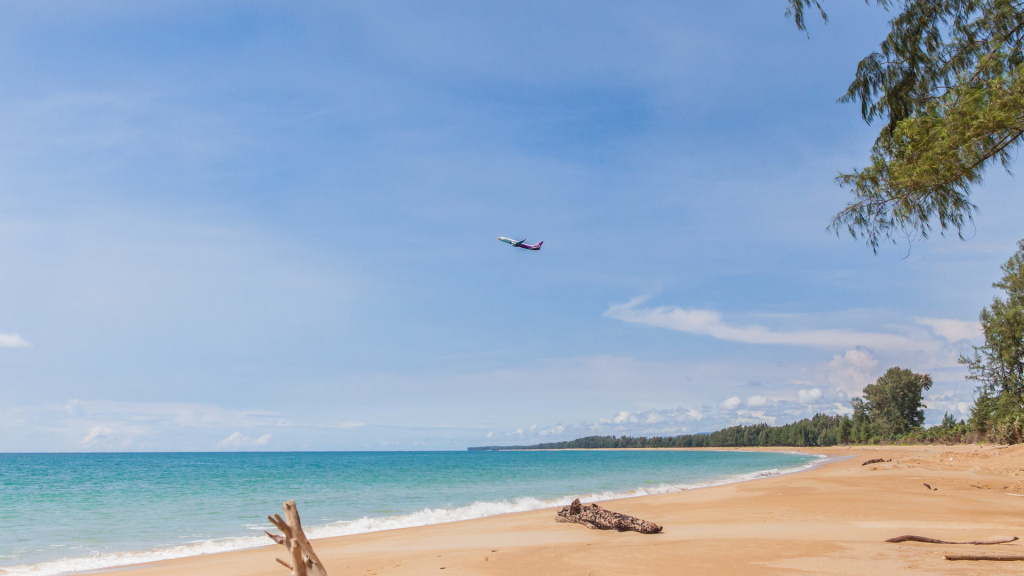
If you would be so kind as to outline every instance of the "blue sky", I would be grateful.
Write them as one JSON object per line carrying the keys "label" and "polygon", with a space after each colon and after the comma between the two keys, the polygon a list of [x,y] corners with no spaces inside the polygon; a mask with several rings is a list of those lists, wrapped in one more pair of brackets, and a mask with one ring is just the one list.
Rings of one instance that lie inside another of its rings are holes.
{"label": "blue sky", "polygon": [[[952,236],[884,247],[877,256],[859,242],[825,232],[829,218],[849,197],[832,182],[837,172],[864,165],[875,131],[860,119],[857,106],[837,104],[860,60],[885,36],[889,14],[859,3],[830,6],[830,23],[812,22],[809,39],[784,16],[786,1],[738,0],[726,3],[482,2],[23,2],[6,4],[0,31],[0,397],[0,451],[442,449],[567,439],[592,434],[680,434],[761,421],[780,424],[816,413],[848,411],[848,399],[894,364],[933,375],[927,415],[935,423],[946,410],[964,418],[974,390],[954,359],[978,340],[977,314],[992,299],[1000,265],[1015,251],[1024,199],[1014,178],[994,170],[973,196],[980,211],[964,242]],[[540,252],[521,251],[496,241],[498,235],[546,242]]]}

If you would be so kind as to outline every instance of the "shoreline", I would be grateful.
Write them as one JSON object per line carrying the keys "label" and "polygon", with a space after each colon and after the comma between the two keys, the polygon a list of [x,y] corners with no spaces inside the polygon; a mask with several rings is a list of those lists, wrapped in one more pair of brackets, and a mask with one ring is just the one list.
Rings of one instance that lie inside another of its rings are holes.
{"label": "shoreline", "polygon": [[[403,576],[450,569],[462,574],[549,574],[676,574],[680,573],[717,575],[817,573],[840,574],[889,573],[912,574],[1007,573],[1005,562],[951,562],[943,559],[943,553],[1024,554],[1024,546],[1017,543],[987,546],[884,543],[885,539],[905,534],[959,541],[1019,536],[1024,499],[1006,496],[1024,494],[1024,446],[952,446],[859,446],[795,450],[791,447],[723,449],[727,451],[795,452],[830,457],[809,470],[702,488],[604,501],[603,507],[664,525],[662,535],[594,531],[575,524],[556,524],[552,507],[467,520],[312,540],[313,545],[331,575],[364,574]],[[285,576],[288,572],[274,560],[284,555],[281,546],[270,546],[92,571],[91,574],[154,576],[205,573],[229,576]],[[863,466],[861,462],[878,457],[892,461]]]}
{"label": "shoreline", "polygon": [[[799,473],[820,465],[828,458],[794,450],[775,450],[768,452],[798,457],[798,461],[789,463],[775,462],[761,462],[762,468],[703,479],[691,478],[614,490],[597,489],[592,492],[562,492],[556,496],[524,496],[503,500],[479,500],[457,506],[429,507],[393,515],[356,517],[352,520],[323,523],[306,521],[306,535],[313,541],[391,530],[440,525],[497,516],[541,510],[556,510],[577,498],[587,502],[602,502],[671,493],[755,480],[786,474]],[[48,560],[0,568],[0,575],[32,576],[93,574],[131,569],[136,566],[156,564],[175,560],[263,548],[271,543],[261,531],[272,528],[268,522],[251,525],[258,532],[243,536],[228,536],[148,549],[140,548]],[[728,448],[701,451],[718,454],[739,453],[755,454],[759,451]],[[577,490],[589,484],[592,489],[597,487],[581,478],[583,486],[576,485]],[[618,452],[639,452],[645,450],[621,449]],[[267,505],[266,509],[274,513],[277,505]],[[659,453],[673,449],[657,449]]]}

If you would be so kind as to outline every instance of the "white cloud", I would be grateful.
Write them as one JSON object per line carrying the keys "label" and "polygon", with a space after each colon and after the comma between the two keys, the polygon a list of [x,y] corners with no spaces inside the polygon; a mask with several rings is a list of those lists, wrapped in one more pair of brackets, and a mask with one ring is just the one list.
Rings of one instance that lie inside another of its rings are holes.
{"label": "white cloud", "polygon": [[971,340],[981,338],[983,335],[982,327],[979,321],[965,321],[950,319],[920,318],[915,318],[915,321],[919,324],[927,326],[936,334],[951,342],[957,342],[963,340]]}
{"label": "white cloud", "polygon": [[613,418],[600,418],[595,421],[585,422],[575,425],[559,425],[559,432],[565,440],[588,435],[673,435],[693,432],[689,425],[704,418],[704,414],[696,409],[677,408],[652,409],[638,412],[619,411]]}
{"label": "white cloud", "polygon": [[853,416],[853,409],[849,404],[845,403],[836,403],[832,405],[832,410],[833,414],[838,415],[842,415]]}
{"label": "white cloud", "polygon": [[733,396],[721,402],[719,406],[725,410],[733,410],[737,408],[742,404],[742,400],[737,396]]}
{"label": "white cloud", "polygon": [[72,417],[75,418],[81,418],[85,416],[85,411],[83,405],[81,401],[74,399],[70,399],[63,409]]}
{"label": "white cloud", "polygon": [[739,410],[730,424],[735,425],[739,424],[752,425],[762,423],[766,423],[772,426],[776,424],[777,418],[762,410],[753,411],[747,410]]}
{"label": "white cloud", "polygon": [[822,391],[818,388],[812,388],[810,389],[802,389],[798,391],[798,401],[802,404],[813,404],[822,397]]}
{"label": "white cloud", "polygon": [[238,447],[243,441],[244,437],[240,432],[234,432],[228,437],[218,443],[219,446],[226,447]]}
{"label": "white cloud", "polygon": [[871,351],[863,349],[847,350],[843,355],[835,355],[828,366],[828,382],[836,388],[844,392],[849,396],[857,396],[861,394],[864,387],[874,382],[875,378],[871,375],[877,370],[878,362]]}
{"label": "white cloud", "polygon": [[664,416],[656,412],[650,412],[643,421],[647,424],[654,424],[662,422],[666,419]]}
{"label": "white cloud", "polygon": [[268,444],[272,437],[272,434],[268,433],[254,439],[246,436],[236,431],[215,445],[223,449],[238,449],[264,447]]}
{"label": "white cloud", "polygon": [[932,350],[938,346],[937,342],[919,340],[896,334],[865,332],[836,329],[822,329],[783,331],[755,325],[747,326],[733,326],[726,323],[718,312],[707,310],[687,309],[671,306],[644,308],[638,307],[649,298],[642,295],[623,304],[611,305],[603,315],[609,318],[694,334],[710,336],[720,340],[754,344],[787,345],[826,348],[844,348],[865,347],[903,351]]}
{"label": "white cloud", "polygon": [[756,395],[758,396],[752,396],[747,398],[746,405],[749,407],[760,407],[764,406],[769,403],[767,397]]}
{"label": "white cloud", "polygon": [[941,414],[948,412],[959,418],[969,418],[972,404],[958,399],[952,390],[945,390],[936,392],[926,395],[924,403],[928,411],[935,411],[937,417]]}
{"label": "white cloud", "polygon": [[114,431],[109,428],[101,426],[95,426],[81,439],[81,443],[87,446],[91,446],[113,437]]}
{"label": "white cloud", "polygon": [[0,348],[26,348],[31,347],[31,344],[21,336],[15,333],[8,333],[6,334],[0,333]]}
{"label": "white cloud", "polygon": [[539,435],[543,436],[547,436],[551,435],[556,436],[562,434],[566,429],[564,425],[559,424],[551,428],[544,429],[539,431]]}

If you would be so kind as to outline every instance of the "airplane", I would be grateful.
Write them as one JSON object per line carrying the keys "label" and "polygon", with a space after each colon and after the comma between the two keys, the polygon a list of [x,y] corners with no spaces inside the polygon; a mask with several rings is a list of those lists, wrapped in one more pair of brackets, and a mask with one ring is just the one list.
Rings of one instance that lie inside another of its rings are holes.
{"label": "airplane", "polygon": [[526,239],[521,240],[517,241],[510,238],[502,237],[498,237],[499,240],[507,243],[515,247],[518,247],[529,250],[540,250],[543,243],[543,240],[534,245],[525,244]]}

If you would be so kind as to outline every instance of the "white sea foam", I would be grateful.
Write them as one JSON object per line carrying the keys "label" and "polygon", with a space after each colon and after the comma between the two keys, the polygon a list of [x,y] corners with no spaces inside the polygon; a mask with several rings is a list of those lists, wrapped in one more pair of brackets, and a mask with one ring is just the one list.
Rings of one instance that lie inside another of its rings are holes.
{"label": "white sea foam", "polygon": [[[365,517],[353,520],[340,521],[322,526],[305,527],[308,537],[315,539],[445,523],[568,505],[575,498],[591,502],[669,493],[758,479],[806,470],[824,463],[826,456],[794,468],[764,470],[697,483],[683,484],[663,484],[624,491],[612,491],[566,496],[547,500],[529,497],[522,497],[511,500],[476,502],[467,506],[444,508],[427,508],[409,514],[381,517]],[[31,565],[18,565],[0,570],[2,576],[55,576],[83,573],[131,565],[259,547],[269,544],[266,536],[246,536],[193,542],[187,544],[138,552],[99,553],[84,557],[60,559]],[[269,529],[269,526],[246,525],[250,529]]]}
{"label": "white sea foam", "polygon": [[106,553],[98,553],[89,556],[48,561],[31,565],[22,565],[5,568],[7,572],[0,572],[4,576],[51,576],[89,572],[130,565],[237,550],[262,546],[267,543],[266,537],[250,536],[201,541],[183,545],[138,552]]}

